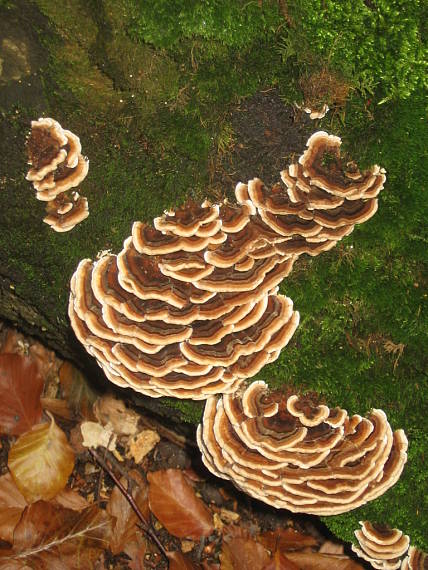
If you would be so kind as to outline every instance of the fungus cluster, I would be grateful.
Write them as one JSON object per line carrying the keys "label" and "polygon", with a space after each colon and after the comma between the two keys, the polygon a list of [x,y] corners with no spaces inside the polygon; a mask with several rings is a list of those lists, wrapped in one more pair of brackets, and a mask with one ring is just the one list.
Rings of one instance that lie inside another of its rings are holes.
{"label": "fungus cluster", "polygon": [[361,528],[354,532],[360,546],[352,545],[352,549],[357,555],[370,563],[375,569],[382,570],[423,570],[428,568],[428,556],[420,550],[412,546],[409,546],[410,542],[409,536],[403,534],[402,530],[379,526],[371,524],[369,521],[360,521]]}
{"label": "fungus cluster", "polygon": [[36,192],[36,198],[47,203],[46,209],[48,214],[43,220],[58,232],[65,232],[70,230],[89,215],[87,199],[79,195],[77,191],[70,191],[81,183],[88,173],[89,162],[81,153],[81,146],[79,138],[71,132],[62,128],[58,122],[50,118],[41,118],[37,121],[32,121],[30,134],[27,141],[28,161],[31,167],[25,178],[32,182]]}
{"label": "fungus cluster", "polygon": [[[191,202],[176,211],[169,211],[154,220],[154,227],[141,222],[134,222],[131,236],[125,240],[122,251],[117,255],[107,255],[95,262],[83,259],[72,278],[69,314],[74,331],[88,352],[95,357],[109,379],[113,382],[153,397],[170,396],[181,398],[204,399],[213,394],[234,392],[244,380],[253,376],[267,363],[274,361],[293,335],[300,317],[293,309],[291,300],[277,293],[278,285],[290,272],[297,257],[304,253],[314,256],[331,248],[357,224],[365,221],[376,212],[377,198],[385,180],[384,171],[377,167],[361,174],[356,168],[342,168],[339,153],[340,139],[320,132],[309,138],[307,152],[282,175],[283,183],[268,190],[258,178],[236,186],[237,205],[227,202],[215,205],[205,201],[200,205]],[[326,154],[334,156],[331,161],[324,162]]]}
{"label": "fungus cluster", "polygon": [[220,477],[231,480],[236,486],[251,496],[277,508],[284,508],[294,512],[322,515],[333,515],[346,512],[380,496],[398,480],[407,458],[407,439],[402,429],[393,433],[383,410],[373,409],[366,419],[358,415],[349,417],[345,410],[318,404],[310,396],[288,395],[281,391],[271,392],[263,381],[257,381],[235,394],[209,398],[206,403],[202,423],[198,428],[197,436],[204,463],[211,472]]}

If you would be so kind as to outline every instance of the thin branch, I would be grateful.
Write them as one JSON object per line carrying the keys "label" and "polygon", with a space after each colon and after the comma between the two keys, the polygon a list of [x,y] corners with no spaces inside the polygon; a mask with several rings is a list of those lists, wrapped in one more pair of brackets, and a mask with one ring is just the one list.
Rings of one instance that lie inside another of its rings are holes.
{"label": "thin branch", "polygon": [[100,466],[103,469],[108,473],[123,495],[127,500],[141,522],[142,529],[155,543],[162,554],[168,560],[167,552],[166,551],[148,522],[144,517],[133,498],[124,487],[118,478],[107,463],[100,456],[95,450],[89,448],[89,451],[95,460]]}

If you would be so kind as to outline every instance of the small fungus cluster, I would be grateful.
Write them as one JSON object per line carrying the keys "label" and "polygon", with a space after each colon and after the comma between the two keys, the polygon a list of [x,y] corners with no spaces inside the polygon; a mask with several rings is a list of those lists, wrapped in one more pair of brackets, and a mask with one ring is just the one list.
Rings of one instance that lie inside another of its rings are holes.
{"label": "small fungus cluster", "polygon": [[[169,211],[154,220],[154,227],[141,222],[134,222],[131,236],[125,240],[122,251],[117,255],[107,255],[95,262],[83,259],[72,278],[69,314],[74,331],[88,352],[95,357],[109,379],[120,386],[128,386],[151,397],[170,396],[181,398],[204,399],[213,394],[235,392],[245,379],[255,375],[266,364],[275,360],[298,326],[299,317],[290,299],[277,293],[278,285],[290,272],[298,256],[304,253],[314,256],[331,248],[357,224],[367,220],[377,209],[377,197],[385,180],[384,171],[377,166],[361,174],[355,167],[342,169],[339,153],[340,139],[319,131],[308,140],[306,153],[282,175],[283,182],[268,190],[258,178],[236,186],[237,204],[189,203],[175,211]],[[327,164],[324,160],[326,153],[334,158]]]}
{"label": "small fungus cluster", "polygon": [[333,515],[346,512],[380,496],[398,480],[407,458],[407,439],[402,429],[393,433],[383,410],[373,409],[367,418],[356,415],[349,417],[345,410],[318,404],[309,397],[295,395],[285,396],[283,392],[270,392],[265,382],[257,381],[238,393],[209,398],[206,403],[202,423],[198,428],[197,436],[204,463],[213,474],[231,480],[237,487],[254,497],[277,508],[284,508],[290,511],[320,515]]}
{"label": "small fungus cluster", "polygon": [[88,173],[89,162],[81,153],[81,146],[79,138],[71,132],[62,128],[58,122],[50,118],[41,118],[37,121],[32,121],[30,134],[27,143],[29,162],[31,168],[26,175],[26,179],[32,182],[36,192],[36,198],[47,203],[46,209],[48,214],[43,221],[51,226],[56,232],[65,232],[70,230],[89,215],[87,199],[79,195],[77,191],[68,192],[79,185]]}
{"label": "small fungus cluster", "polygon": [[370,563],[376,570],[426,570],[428,567],[428,555],[413,546],[409,546],[410,542],[409,536],[403,534],[402,530],[379,526],[371,524],[369,521],[360,521],[361,528],[354,532],[360,546],[352,545],[352,549],[357,555]]}

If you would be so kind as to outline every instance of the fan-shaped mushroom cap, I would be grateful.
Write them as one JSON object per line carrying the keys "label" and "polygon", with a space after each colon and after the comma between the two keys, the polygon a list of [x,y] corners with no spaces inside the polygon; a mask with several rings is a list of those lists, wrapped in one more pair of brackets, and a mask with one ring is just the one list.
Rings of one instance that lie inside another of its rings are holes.
{"label": "fan-shaped mushroom cap", "polygon": [[63,232],[70,231],[76,225],[85,219],[89,216],[88,205],[87,199],[85,197],[81,197],[77,192],[73,192],[71,199],[62,194],[48,204],[47,210],[49,214],[42,220],[53,228],[56,232]]}
{"label": "fan-shaped mushroom cap", "polygon": [[197,437],[205,465],[216,475],[229,480],[246,493],[273,506],[298,512],[322,515],[332,515],[349,511],[379,496],[395,483],[406,461],[407,441],[402,431],[397,441],[382,410],[372,410],[368,417],[355,416],[349,417],[345,410],[316,403],[312,398],[269,391],[266,383],[258,381],[233,394],[207,400],[202,423],[198,428]]}
{"label": "fan-shaped mushroom cap", "polygon": [[403,561],[401,568],[401,570],[428,570],[428,554],[416,548],[417,547],[410,546],[408,551],[408,555]]}
{"label": "fan-shaped mushroom cap", "polygon": [[375,568],[381,570],[395,570],[400,568],[402,563],[402,558],[409,548],[410,537],[403,534],[402,530],[377,526],[372,524],[368,521],[360,521],[361,529],[355,531],[355,535],[360,546],[352,545],[352,550],[361,558],[369,562]]}
{"label": "fan-shaped mushroom cap", "polygon": [[[267,363],[275,360],[298,326],[299,316],[293,309],[291,300],[277,294],[277,287],[290,272],[298,256],[304,253],[314,256],[333,247],[337,241],[351,232],[355,224],[371,216],[377,203],[366,199],[355,200],[318,187],[302,171],[311,167],[308,156],[304,166],[295,163],[283,177],[287,188],[277,184],[269,191],[258,178],[236,186],[237,205],[226,201],[216,206],[205,200],[200,206],[192,201],[175,211],[168,211],[154,220],[154,227],[138,221],[133,224],[131,236],[124,241],[123,249],[117,256],[109,255],[93,263],[85,260],[76,270],[71,289],[70,318],[78,336],[114,382],[122,382],[143,393],[171,395],[181,398],[203,399],[215,393],[230,393]],[[354,179],[341,177],[347,186],[353,185],[352,196],[359,183],[359,175]],[[315,161],[322,152],[313,150],[316,139],[310,146]],[[339,139],[327,136],[328,148]],[[81,321],[87,324],[90,334],[84,331]],[[296,411],[305,422],[305,417],[297,406]]]}

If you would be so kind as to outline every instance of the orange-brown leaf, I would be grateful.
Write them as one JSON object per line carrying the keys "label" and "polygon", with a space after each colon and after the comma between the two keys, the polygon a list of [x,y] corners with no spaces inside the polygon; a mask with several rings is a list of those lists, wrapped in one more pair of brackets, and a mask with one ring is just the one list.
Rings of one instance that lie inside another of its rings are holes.
{"label": "orange-brown leaf", "polygon": [[9,542],[11,545],[13,541],[13,532],[20,519],[21,515],[27,504],[23,496],[16,486],[9,472],[0,477],[0,539]]}
{"label": "orange-brown leaf", "polygon": [[74,466],[74,453],[63,431],[57,426],[52,418],[50,423],[37,424],[28,432],[20,436],[16,443],[10,449],[8,461],[8,466],[17,487],[29,503],[42,499],[46,500],[53,499],[65,486]]}
{"label": "orange-brown leaf", "polygon": [[37,365],[30,359],[17,354],[0,354],[0,432],[5,434],[18,435],[25,432],[41,419],[42,410],[40,398],[43,387],[43,380],[38,372]]}
{"label": "orange-brown leaf", "polygon": [[15,530],[12,560],[21,560],[34,570],[82,570],[92,568],[94,562],[108,545],[109,536],[111,531],[110,518],[105,512],[93,506],[80,513],[42,501],[38,501],[26,508]]}
{"label": "orange-brown leaf", "polygon": [[153,472],[148,474],[149,486],[149,499],[150,509],[171,534],[180,538],[188,538],[197,539],[211,534],[214,529],[212,515],[201,499],[197,497],[194,490],[180,470],[174,469]]}
{"label": "orange-brown leaf", "polygon": [[262,545],[251,538],[232,538],[223,540],[222,550],[220,556],[222,570],[261,570],[270,562],[270,558],[268,552]]}
{"label": "orange-brown leaf", "polygon": [[267,548],[272,552],[278,549],[284,551],[299,550],[309,546],[317,546],[317,540],[312,536],[298,532],[294,529],[289,528],[285,529],[278,528],[274,531],[268,531],[260,535],[258,540]]}
{"label": "orange-brown leaf", "polygon": [[[110,549],[114,555],[124,551],[128,553],[128,547],[133,543],[137,541],[136,533],[139,532],[137,526],[139,519],[127,500],[121,492],[119,488],[115,487],[112,492],[107,507],[107,512],[115,518],[112,537],[110,544]],[[129,474],[135,483],[132,495],[144,518],[149,521],[150,513],[148,506],[148,493],[147,484],[138,472],[134,470]],[[126,479],[122,477],[121,481],[126,488]]]}
{"label": "orange-brown leaf", "polygon": [[168,552],[167,554],[169,561],[169,570],[198,570],[201,568],[200,565],[196,564],[188,557],[182,553],[178,551]]}
{"label": "orange-brown leaf", "polygon": [[364,567],[350,558],[346,556],[321,554],[317,552],[293,552],[291,553],[287,553],[287,557],[297,565],[302,570],[364,570]]}
{"label": "orange-brown leaf", "polygon": [[300,570],[298,566],[284,555],[279,551],[281,550],[276,550],[270,562],[263,567],[263,570]]}

